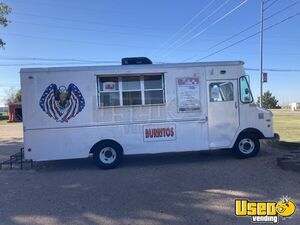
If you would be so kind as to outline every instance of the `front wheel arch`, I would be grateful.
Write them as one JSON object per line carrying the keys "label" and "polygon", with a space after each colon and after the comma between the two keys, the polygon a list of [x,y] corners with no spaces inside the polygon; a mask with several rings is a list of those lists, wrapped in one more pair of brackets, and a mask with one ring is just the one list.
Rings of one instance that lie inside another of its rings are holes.
{"label": "front wheel arch", "polygon": [[239,134],[237,138],[238,139],[241,135],[250,134],[254,136],[258,139],[264,139],[265,137],[261,131],[255,128],[247,128],[243,130],[239,133]]}
{"label": "front wheel arch", "polygon": [[123,148],[118,142],[111,139],[106,139],[99,141],[93,145],[89,152],[91,154],[93,154],[99,145],[110,144],[112,143],[118,145],[121,150],[122,150],[122,154],[124,154],[124,152]]}

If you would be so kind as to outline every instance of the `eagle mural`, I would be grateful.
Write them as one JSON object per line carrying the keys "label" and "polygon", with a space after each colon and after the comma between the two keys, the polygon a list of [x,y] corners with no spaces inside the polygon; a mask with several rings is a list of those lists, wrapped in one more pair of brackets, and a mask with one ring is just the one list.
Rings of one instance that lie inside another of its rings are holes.
{"label": "eagle mural", "polygon": [[71,118],[76,116],[80,112],[82,111],[85,106],[85,102],[83,96],[78,88],[75,84],[71,83],[67,88],[64,86],[59,86],[59,89],[56,84],[52,84],[47,87],[42,96],[40,100],[39,104],[43,111],[50,117],[54,119],[58,122],[68,122]]}

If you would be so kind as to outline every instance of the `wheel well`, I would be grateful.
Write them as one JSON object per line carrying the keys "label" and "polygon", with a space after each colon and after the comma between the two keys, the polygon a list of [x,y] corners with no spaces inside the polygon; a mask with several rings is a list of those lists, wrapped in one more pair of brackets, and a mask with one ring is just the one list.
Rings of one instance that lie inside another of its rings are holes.
{"label": "wheel well", "polygon": [[108,144],[115,144],[119,146],[123,153],[123,149],[122,147],[119,143],[113,140],[109,139],[104,139],[106,140],[102,140],[94,144],[92,148],[91,148],[89,152],[90,154],[93,153],[94,153],[95,149],[96,151],[97,146],[101,144],[101,145]]}
{"label": "wheel well", "polygon": [[242,130],[239,135],[240,136],[242,134],[247,134],[245,133],[249,134],[249,133],[253,135],[255,135],[256,138],[260,139],[264,139],[265,137],[261,131],[255,128],[247,128],[243,130]]}

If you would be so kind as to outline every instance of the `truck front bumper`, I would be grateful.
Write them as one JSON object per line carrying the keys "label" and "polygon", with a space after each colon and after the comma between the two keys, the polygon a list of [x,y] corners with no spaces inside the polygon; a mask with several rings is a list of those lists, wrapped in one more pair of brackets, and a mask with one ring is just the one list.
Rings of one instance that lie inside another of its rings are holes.
{"label": "truck front bumper", "polygon": [[276,141],[280,141],[280,135],[278,133],[274,133],[274,136],[272,137],[268,137],[265,139]]}

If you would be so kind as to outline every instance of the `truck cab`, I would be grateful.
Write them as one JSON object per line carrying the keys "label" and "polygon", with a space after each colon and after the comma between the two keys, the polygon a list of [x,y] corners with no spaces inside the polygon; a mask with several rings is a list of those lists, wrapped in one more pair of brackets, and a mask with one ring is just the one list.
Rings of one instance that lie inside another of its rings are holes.
{"label": "truck cab", "polygon": [[[218,77],[211,80],[207,81],[208,97],[208,119],[209,145],[210,149],[225,148],[231,147],[239,157],[244,158],[250,157],[256,155],[259,150],[259,139],[270,138],[274,137],[272,121],[272,112],[266,109],[261,108],[256,105],[250,88],[248,76],[244,75],[241,72],[237,79],[227,77],[224,79]],[[225,69],[220,73],[226,73]]]}

